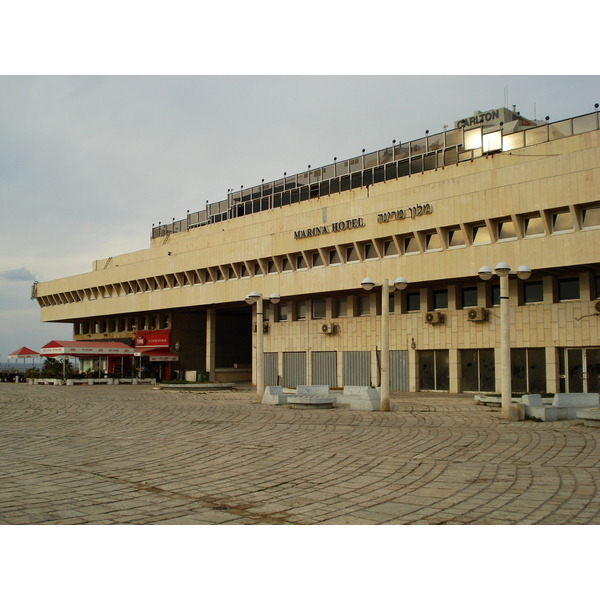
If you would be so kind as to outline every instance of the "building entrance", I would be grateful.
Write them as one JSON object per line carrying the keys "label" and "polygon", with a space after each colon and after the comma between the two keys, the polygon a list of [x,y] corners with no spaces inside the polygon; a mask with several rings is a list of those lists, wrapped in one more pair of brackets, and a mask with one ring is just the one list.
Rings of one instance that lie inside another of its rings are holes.
{"label": "building entrance", "polygon": [[600,392],[600,348],[561,348],[559,351],[559,374],[560,378],[559,383],[560,392],[577,393],[596,393]]}

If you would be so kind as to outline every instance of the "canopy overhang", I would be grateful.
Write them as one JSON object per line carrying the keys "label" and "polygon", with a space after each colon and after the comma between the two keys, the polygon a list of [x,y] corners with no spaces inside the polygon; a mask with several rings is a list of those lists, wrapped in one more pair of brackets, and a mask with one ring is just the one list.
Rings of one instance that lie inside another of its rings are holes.
{"label": "canopy overhang", "polygon": [[139,349],[135,352],[135,356],[144,356],[148,357],[151,362],[174,362],[179,360],[179,356],[173,353],[168,350],[162,349],[153,349],[141,351]]}
{"label": "canopy overhang", "polygon": [[40,356],[40,354],[26,347],[21,347],[20,349],[8,355],[8,359],[15,359],[24,358],[22,359],[31,358],[36,358]]}
{"label": "canopy overhang", "polygon": [[85,357],[114,356],[134,356],[134,349],[120,342],[109,342],[59,341],[53,340],[41,348],[40,355],[47,357],[53,357],[68,356],[80,358]]}

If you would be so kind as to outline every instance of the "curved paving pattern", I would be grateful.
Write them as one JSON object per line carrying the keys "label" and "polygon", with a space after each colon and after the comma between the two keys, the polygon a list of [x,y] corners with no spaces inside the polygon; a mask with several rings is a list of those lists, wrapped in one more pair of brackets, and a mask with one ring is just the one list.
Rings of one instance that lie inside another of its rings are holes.
{"label": "curved paving pattern", "polygon": [[345,406],[329,410],[303,410],[254,404],[252,390],[225,392],[158,391],[146,386],[90,386],[64,387],[0,384],[0,524],[409,524],[600,524],[600,429],[584,427],[580,421],[546,423],[501,421],[497,410],[475,404],[471,396],[401,394],[393,398],[392,413],[351,412]]}

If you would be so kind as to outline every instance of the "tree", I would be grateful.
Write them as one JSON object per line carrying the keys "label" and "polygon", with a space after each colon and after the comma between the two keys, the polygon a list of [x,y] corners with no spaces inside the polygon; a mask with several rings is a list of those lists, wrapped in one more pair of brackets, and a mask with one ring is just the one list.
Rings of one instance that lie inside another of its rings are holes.
{"label": "tree", "polygon": [[[66,378],[72,377],[74,370],[67,358],[58,359],[52,358],[46,358],[43,365],[41,376],[48,378],[62,378],[64,373]],[[63,369],[63,363],[64,365],[64,372]]]}

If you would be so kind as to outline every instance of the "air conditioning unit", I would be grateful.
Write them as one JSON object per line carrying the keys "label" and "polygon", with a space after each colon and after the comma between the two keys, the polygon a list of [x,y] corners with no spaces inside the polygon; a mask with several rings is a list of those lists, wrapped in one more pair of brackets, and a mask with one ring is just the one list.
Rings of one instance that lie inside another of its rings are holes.
{"label": "air conditioning unit", "polygon": [[597,312],[600,312],[600,300],[598,301],[596,301],[594,307]]}
{"label": "air conditioning unit", "polygon": [[425,322],[431,324],[443,323],[444,321],[444,314],[440,312],[436,311],[431,311],[433,312],[427,312],[425,316]]}
{"label": "air conditioning unit", "polygon": [[475,307],[468,309],[468,313],[467,317],[469,321],[483,321],[487,319],[487,312],[485,308],[481,307]]}
{"label": "air conditioning unit", "polygon": [[321,332],[325,334],[330,334],[334,333],[335,329],[335,325],[333,324],[322,324],[321,327]]}

